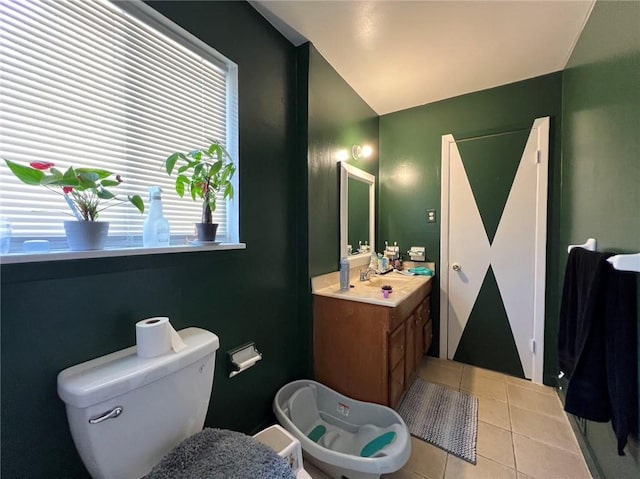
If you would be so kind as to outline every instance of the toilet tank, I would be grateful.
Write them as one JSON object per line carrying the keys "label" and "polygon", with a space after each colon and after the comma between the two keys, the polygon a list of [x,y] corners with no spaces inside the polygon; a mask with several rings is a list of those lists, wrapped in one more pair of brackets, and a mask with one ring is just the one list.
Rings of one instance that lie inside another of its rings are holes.
{"label": "toilet tank", "polygon": [[203,427],[212,390],[216,351],[219,347],[219,338],[211,332],[197,328],[187,328],[178,332],[187,346],[183,350],[152,358],[137,357],[135,346],[69,368],[58,374],[58,394],[65,403],[69,425],[76,447],[86,467],[94,479],[137,479],[145,475],[161,460],[164,455],[186,438],[200,431]]}

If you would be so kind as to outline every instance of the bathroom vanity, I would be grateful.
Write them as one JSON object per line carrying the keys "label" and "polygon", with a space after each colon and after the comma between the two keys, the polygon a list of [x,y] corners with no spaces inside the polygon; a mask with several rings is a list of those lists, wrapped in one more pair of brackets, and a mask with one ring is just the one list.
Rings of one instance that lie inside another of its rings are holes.
{"label": "bathroom vanity", "polygon": [[[432,278],[424,276],[402,276],[396,272],[374,277],[370,280],[362,282],[352,276],[351,281],[352,288],[347,291],[340,291],[339,283],[333,283],[330,275],[314,279],[314,368],[316,380],[352,398],[397,407],[404,393],[411,384],[424,354],[430,347],[433,335],[432,322],[430,316],[430,295],[432,288]],[[381,291],[381,285],[392,285],[393,291],[386,300]]]}

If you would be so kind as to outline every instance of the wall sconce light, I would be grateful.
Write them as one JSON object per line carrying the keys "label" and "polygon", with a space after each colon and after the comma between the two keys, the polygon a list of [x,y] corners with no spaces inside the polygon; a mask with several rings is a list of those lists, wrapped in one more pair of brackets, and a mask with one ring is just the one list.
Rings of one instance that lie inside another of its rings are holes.
{"label": "wall sconce light", "polygon": [[353,145],[352,150],[352,157],[357,161],[371,156],[373,149],[368,145],[361,146],[359,145]]}

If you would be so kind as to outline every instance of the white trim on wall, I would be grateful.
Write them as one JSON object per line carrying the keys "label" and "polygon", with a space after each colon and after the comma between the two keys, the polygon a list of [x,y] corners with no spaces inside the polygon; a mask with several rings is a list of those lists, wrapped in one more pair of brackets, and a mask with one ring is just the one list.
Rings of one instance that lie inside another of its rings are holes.
{"label": "white trim on wall", "polygon": [[[340,192],[340,257],[347,257],[350,268],[367,265],[370,261],[371,252],[375,252],[375,176],[354,166],[341,161]],[[369,185],[369,241],[370,251],[368,252],[349,256],[347,252],[348,238],[348,181],[349,177],[355,179]]]}
{"label": "white trim on wall", "polygon": [[535,345],[532,381],[543,384],[544,356],[544,345],[546,277],[547,214],[548,182],[549,154],[549,139],[550,117],[545,117],[534,120],[533,128],[538,128],[542,134],[538,134],[538,162],[545,167],[538,168],[537,189],[536,231],[535,248],[535,281],[534,304],[534,337]]}

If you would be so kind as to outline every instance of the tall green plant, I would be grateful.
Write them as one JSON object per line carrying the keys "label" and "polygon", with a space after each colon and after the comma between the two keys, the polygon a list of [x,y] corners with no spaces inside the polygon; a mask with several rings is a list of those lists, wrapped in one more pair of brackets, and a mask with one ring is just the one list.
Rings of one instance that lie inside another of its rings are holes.
{"label": "tall green plant", "polygon": [[227,150],[217,141],[212,141],[209,146],[186,153],[177,152],[170,155],[165,162],[166,172],[171,175],[177,166],[177,174],[175,186],[176,191],[180,197],[184,196],[187,191],[194,201],[202,200],[202,223],[212,223],[216,205],[217,194],[221,191],[224,199],[233,199],[234,191],[232,180],[236,168]]}

